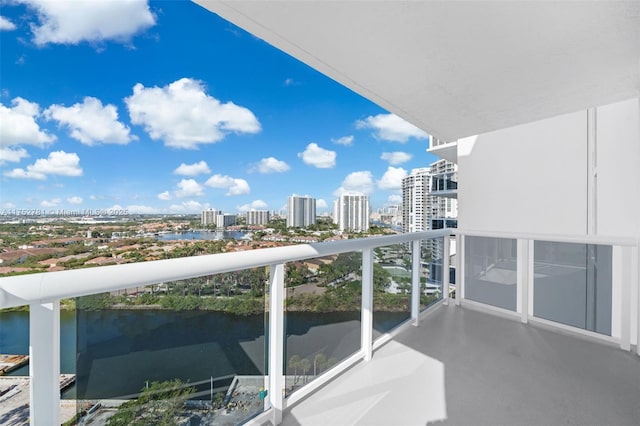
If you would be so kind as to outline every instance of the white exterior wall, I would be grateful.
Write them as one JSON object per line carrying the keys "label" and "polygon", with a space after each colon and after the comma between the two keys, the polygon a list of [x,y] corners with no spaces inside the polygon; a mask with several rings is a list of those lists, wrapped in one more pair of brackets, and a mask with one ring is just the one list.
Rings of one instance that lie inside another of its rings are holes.
{"label": "white exterior wall", "polygon": [[[640,99],[634,99],[595,108],[595,112],[582,111],[458,140],[458,177],[459,227],[470,230],[548,235],[586,235],[593,231],[597,235],[616,237],[640,237]],[[612,336],[620,337],[620,313],[622,265],[617,259],[618,251],[614,252],[612,301],[613,305]],[[636,304],[632,302],[631,317],[631,344],[637,344],[638,314]],[[638,283],[636,277],[631,286],[631,301],[638,301]],[[588,155],[590,139],[594,147],[593,154]],[[595,117],[595,123],[589,121],[589,117]]]}

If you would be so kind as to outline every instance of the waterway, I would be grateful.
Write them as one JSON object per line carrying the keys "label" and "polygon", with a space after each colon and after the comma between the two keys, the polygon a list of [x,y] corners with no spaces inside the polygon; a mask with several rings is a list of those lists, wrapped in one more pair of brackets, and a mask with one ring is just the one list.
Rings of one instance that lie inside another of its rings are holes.
{"label": "waterway", "polygon": [[204,230],[202,231],[195,231],[172,233],[162,234],[158,235],[158,240],[163,241],[188,240],[218,240],[241,239],[250,233],[247,231],[212,231]]}
{"label": "waterway", "polygon": [[[208,381],[213,378],[231,375],[263,375],[265,371],[265,315],[242,316],[208,311],[103,310],[93,311],[61,312],[61,373],[77,373],[77,384],[64,394],[63,398],[74,399],[115,398],[136,394],[149,381],[159,381],[177,378],[193,383]],[[320,353],[339,361],[358,350],[360,343],[360,312],[311,313],[289,312],[285,317],[287,339],[285,361],[295,355],[310,359]],[[0,353],[27,354],[29,349],[29,327],[28,312],[6,312],[0,314]],[[375,336],[387,331],[409,317],[407,313],[376,312],[374,316]],[[28,375],[28,366],[15,371],[11,375]]]}

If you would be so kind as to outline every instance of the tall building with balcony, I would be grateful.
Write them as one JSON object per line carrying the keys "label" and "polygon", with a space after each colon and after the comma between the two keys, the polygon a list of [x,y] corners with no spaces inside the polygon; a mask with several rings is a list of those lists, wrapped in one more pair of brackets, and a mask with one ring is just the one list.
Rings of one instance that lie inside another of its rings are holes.
{"label": "tall building with balcony", "polygon": [[217,219],[216,219],[218,215],[222,214],[222,211],[214,209],[206,209],[208,210],[203,210],[201,213],[201,225],[205,226],[210,225],[215,225]]}
{"label": "tall building with balcony", "polygon": [[246,225],[265,225],[269,222],[270,214],[268,210],[251,210],[246,212]]}
{"label": "tall building with balcony", "polygon": [[340,231],[364,232],[368,231],[369,227],[370,206],[369,205],[369,196],[365,195],[349,194],[341,194],[339,198],[334,201],[334,207],[333,220],[339,227]]}
{"label": "tall building with balcony", "polygon": [[216,227],[222,229],[227,227],[236,225],[237,221],[237,215],[233,214],[218,214],[216,217]]}
{"label": "tall building with balcony", "polygon": [[294,194],[287,199],[287,227],[306,227],[310,225],[314,225],[316,222],[316,199],[308,196],[298,196]]}

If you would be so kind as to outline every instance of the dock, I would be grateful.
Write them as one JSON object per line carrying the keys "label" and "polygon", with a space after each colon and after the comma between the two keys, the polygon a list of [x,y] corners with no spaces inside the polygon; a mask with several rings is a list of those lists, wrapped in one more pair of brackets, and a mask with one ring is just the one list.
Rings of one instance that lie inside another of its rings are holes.
{"label": "dock", "polygon": [[3,376],[29,363],[29,356],[27,355],[0,354],[0,376]]}

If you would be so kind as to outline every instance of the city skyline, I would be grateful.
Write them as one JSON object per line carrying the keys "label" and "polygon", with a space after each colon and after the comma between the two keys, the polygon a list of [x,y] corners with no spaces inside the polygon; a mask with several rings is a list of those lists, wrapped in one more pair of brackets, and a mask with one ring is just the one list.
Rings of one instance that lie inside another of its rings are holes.
{"label": "city skyline", "polygon": [[[307,194],[317,200],[317,214],[331,212],[332,201],[343,192],[369,194],[373,209],[401,202],[401,181],[413,168],[426,166],[437,158],[425,152],[429,135],[192,2],[102,2],[99,9],[76,4],[73,9],[26,0],[14,3],[3,3],[0,32],[3,53],[1,58],[0,129],[0,207],[5,210],[28,209],[47,211],[94,209],[127,211],[131,213],[198,213],[209,208],[241,213],[251,209],[276,211],[285,209],[289,194]],[[118,16],[117,21],[101,17]]]}

